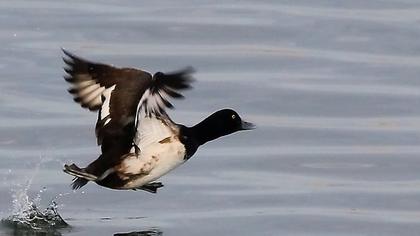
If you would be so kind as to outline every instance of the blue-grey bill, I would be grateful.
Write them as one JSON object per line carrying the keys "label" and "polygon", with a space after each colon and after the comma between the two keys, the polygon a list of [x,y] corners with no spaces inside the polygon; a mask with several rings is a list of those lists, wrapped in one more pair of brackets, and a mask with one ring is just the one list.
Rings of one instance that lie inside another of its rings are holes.
{"label": "blue-grey bill", "polygon": [[257,127],[252,123],[244,121],[242,121],[242,125],[240,126],[242,126],[242,130],[249,130],[254,129]]}

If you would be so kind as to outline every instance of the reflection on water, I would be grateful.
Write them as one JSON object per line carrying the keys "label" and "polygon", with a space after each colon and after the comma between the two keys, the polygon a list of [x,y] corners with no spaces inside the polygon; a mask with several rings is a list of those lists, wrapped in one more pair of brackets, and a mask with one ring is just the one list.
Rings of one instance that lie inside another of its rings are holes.
{"label": "reflection on water", "polygon": [[140,231],[136,231],[125,233],[115,233],[114,236],[159,236],[163,235],[163,232],[158,229],[152,229],[148,230]]}

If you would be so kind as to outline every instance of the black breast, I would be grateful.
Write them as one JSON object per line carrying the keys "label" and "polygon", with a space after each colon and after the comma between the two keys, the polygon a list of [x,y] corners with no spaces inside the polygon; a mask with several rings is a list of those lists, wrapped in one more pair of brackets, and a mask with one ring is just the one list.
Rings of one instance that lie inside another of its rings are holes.
{"label": "black breast", "polygon": [[193,133],[190,128],[186,127],[181,125],[179,136],[179,138],[181,142],[185,146],[186,152],[186,156],[185,154],[184,160],[187,160],[192,157],[197,150],[199,145],[197,140],[195,138]]}

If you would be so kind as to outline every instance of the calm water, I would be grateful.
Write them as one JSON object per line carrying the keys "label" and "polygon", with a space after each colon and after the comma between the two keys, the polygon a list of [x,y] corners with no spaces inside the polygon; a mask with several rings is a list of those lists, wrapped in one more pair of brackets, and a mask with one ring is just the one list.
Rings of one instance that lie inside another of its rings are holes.
{"label": "calm water", "polygon": [[[26,198],[18,194],[28,188],[28,196],[44,209],[52,199],[56,199],[59,213],[72,226],[53,235],[109,235],[136,232],[140,235],[417,235],[420,229],[420,4],[417,0],[388,1],[384,0],[328,1],[226,1],[222,3],[187,1],[132,2],[108,1],[0,1],[0,217],[4,218],[12,214]],[[170,112],[174,120],[189,125],[194,124],[213,111],[225,107],[234,107],[243,117],[259,125],[256,131],[239,133],[213,142],[201,148],[189,162],[161,179],[166,186],[156,195],[131,191],[112,191],[90,183],[82,191],[72,192],[69,187],[72,178],[61,171],[63,164],[74,162],[84,166],[99,155],[93,131],[96,115],[80,108],[66,91],[67,85],[62,78],[63,73],[60,46],[90,59],[122,66],[137,66],[153,72],[159,70],[168,71],[191,65],[197,68],[195,89],[186,93],[187,100],[175,102],[177,109]],[[31,235],[3,226],[0,235]]]}

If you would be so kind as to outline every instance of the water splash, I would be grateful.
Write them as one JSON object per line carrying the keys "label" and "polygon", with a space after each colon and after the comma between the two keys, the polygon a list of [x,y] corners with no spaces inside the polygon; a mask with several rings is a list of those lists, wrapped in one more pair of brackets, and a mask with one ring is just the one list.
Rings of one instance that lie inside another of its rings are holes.
{"label": "water splash", "polygon": [[32,200],[28,193],[33,180],[38,172],[41,162],[36,167],[33,173],[26,182],[26,184],[16,184],[12,190],[12,212],[10,216],[1,220],[2,224],[12,229],[20,235],[27,235],[23,232],[27,233],[31,232],[36,234],[40,233],[44,235],[62,235],[56,230],[59,229],[64,228],[69,226],[58,213],[56,200],[63,195],[61,194],[52,199],[46,209],[41,210],[38,206],[41,206],[41,195],[47,188],[42,188]]}
{"label": "water splash", "polygon": [[49,232],[54,231],[58,229],[67,227],[68,225],[62,218],[59,214],[57,210],[57,204],[53,201],[45,210],[40,210],[34,203],[29,200],[28,203],[29,205],[23,207],[21,212],[12,215],[0,221],[5,225],[14,229],[19,230],[31,230],[35,232]]}

